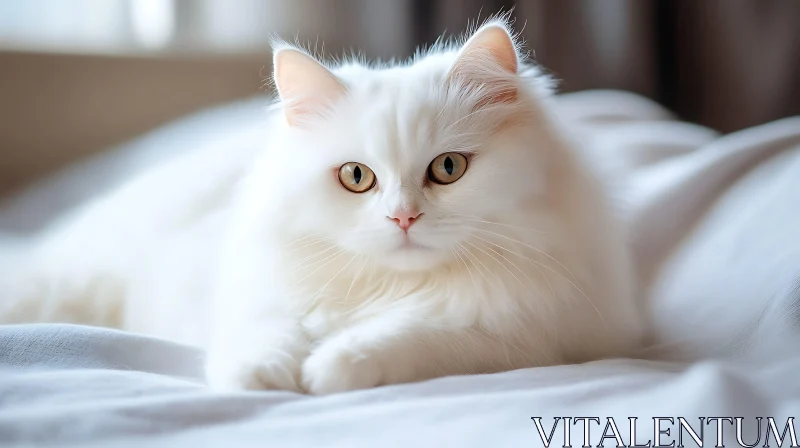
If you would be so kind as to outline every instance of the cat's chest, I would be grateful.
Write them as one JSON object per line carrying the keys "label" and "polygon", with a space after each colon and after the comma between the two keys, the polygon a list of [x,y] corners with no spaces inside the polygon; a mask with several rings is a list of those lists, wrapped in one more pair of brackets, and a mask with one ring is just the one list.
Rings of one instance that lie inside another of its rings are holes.
{"label": "cat's chest", "polygon": [[493,291],[487,286],[445,272],[436,277],[412,278],[371,277],[355,283],[352,279],[339,282],[332,282],[326,286],[324,293],[313,295],[301,294],[298,298],[308,304],[302,309],[302,324],[311,340],[319,340],[350,327],[378,320],[409,319],[420,325],[430,325],[450,327],[468,327],[479,323],[496,310],[491,301],[507,302],[509,298],[500,298],[497,294],[512,295],[513,291]]}
{"label": "cat's chest", "polygon": [[284,298],[290,298],[291,306],[300,318],[311,339],[320,339],[349,327],[377,319],[384,319],[393,316],[439,327],[465,327],[477,325],[483,328],[490,328],[510,319],[518,319],[521,311],[526,309],[530,314],[547,315],[536,310],[549,309],[562,299],[569,301],[572,291],[565,276],[553,270],[553,275],[545,275],[550,272],[540,266],[541,262],[531,253],[530,264],[514,263],[494,253],[473,254],[470,264],[456,260],[429,271],[410,273],[401,273],[367,262],[336,263],[336,251],[327,259],[317,251],[292,263],[301,267],[277,278],[288,290]]}

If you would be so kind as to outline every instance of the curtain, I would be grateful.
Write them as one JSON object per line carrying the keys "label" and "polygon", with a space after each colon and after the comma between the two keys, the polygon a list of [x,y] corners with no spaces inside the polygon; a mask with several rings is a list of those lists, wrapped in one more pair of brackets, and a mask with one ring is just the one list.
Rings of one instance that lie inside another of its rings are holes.
{"label": "curtain", "polygon": [[800,113],[800,1],[794,0],[520,0],[516,2],[467,0],[412,1],[415,43],[430,42],[446,29],[450,33],[461,31],[480,14],[484,17],[501,9],[513,9],[513,17],[535,59],[549,69],[561,82],[562,92],[593,88],[621,88],[646,95],[675,110],[682,118],[707,125],[721,131],[728,132]]}

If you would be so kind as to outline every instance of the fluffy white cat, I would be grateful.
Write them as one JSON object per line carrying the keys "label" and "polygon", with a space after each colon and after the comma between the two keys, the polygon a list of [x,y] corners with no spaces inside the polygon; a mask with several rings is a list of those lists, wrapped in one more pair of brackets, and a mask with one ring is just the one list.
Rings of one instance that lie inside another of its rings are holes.
{"label": "fluffy white cat", "polygon": [[[506,23],[495,19],[482,26],[460,46],[439,46],[405,64],[373,66],[352,62],[330,69],[303,51],[281,44],[274,51],[274,80],[281,99],[269,119],[268,137],[256,158],[230,161],[218,158],[173,161],[92,203],[40,240],[33,250],[5,268],[0,316],[3,321],[68,321],[120,327],[203,346],[207,349],[207,380],[216,390],[283,389],[322,394],[457,374],[481,373],[632,355],[643,344],[644,312],[634,296],[634,280],[626,246],[598,178],[568,140],[549,108],[550,82],[535,66],[525,61]],[[182,181],[171,185],[168,179],[180,171]]]}

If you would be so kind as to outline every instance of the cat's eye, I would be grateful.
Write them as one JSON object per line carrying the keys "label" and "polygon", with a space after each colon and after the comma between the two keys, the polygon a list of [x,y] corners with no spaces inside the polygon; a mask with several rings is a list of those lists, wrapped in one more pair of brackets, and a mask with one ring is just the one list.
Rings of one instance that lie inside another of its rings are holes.
{"label": "cat's eye", "polygon": [[442,154],[435,158],[428,167],[428,176],[430,180],[436,183],[444,185],[450,184],[462,177],[466,170],[468,162],[466,157],[462,154],[454,152]]}
{"label": "cat's eye", "polygon": [[374,187],[376,178],[372,170],[365,165],[355,162],[348,162],[341,166],[338,173],[340,183],[348,190],[355,193],[363,193]]}

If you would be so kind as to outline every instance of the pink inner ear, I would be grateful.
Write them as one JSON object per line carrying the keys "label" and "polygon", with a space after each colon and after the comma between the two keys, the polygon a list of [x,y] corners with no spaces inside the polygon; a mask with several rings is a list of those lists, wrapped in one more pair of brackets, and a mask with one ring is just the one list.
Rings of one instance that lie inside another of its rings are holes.
{"label": "pink inner ear", "polygon": [[283,49],[276,52],[274,59],[275,72],[274,73],[275,83],[284,105],[284,111],[289,124],[295,126],[311,115],[318,114],[344,94],[345,88],[335,76],[325,67],[312,57],[300,51],[293,49]]}
{"label": "pink inner ear", "polygon": [[518,69],[518,59],[515,46],[512,38],[506,29],[498,25],[489,25],[478,31],[466,45],[466,52],[473,48],[479,51],[487,51],[495,61],[501,68],[510,73],[516,74]]}
{"label": "pink inner ear", "polygon": [[480,30],[466,43],[454,65],[449,76],[451,81],[458,81],[463,86],[470,89],[481,90],[481,98],[476,105],[476,108],[499,103],[513,103],[518,99],[518,93],[515,78],[518,68],[518,59],[514,42],[506,29],[501,26],[495,24],[487,26]]}
{"label": "pink inner ear", "polygon": [[499,103],[512,103],[518,100],[518,89],[514,75],[501,68],[492,58],[491,54],[485,51],[479,56],[474,51],[470,58],[463,54],[453,68],[449,77],[449,82],[454,83],[460,88],[475,91],[480,97],[475,107],[480,108]]}

